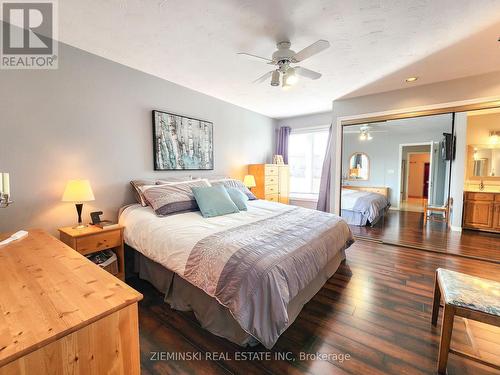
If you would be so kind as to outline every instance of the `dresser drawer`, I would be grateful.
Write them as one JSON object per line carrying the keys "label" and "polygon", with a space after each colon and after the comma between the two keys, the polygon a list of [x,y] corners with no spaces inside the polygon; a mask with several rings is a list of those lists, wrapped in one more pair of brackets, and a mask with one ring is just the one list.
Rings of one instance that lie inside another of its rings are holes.
{"label": "dresser drawer", "polygon": [[268,176],[278,176],[279,168],[277,165],[266,164],[265,167],[265,175]]}
{"label": "dresser drawer", "polygon": [[115,247],[121,246],[122,243],[121,238],[121,229],[111,230],[101,233],[88,236],[80,237],[76,239],[76,250],[84,255],[91,252],[101,251],[107,249]]}
{"label": "dresser drawer", "polygon": [[496,194],[495,195],[495,200],[496,202],[500,202],[500,193]]}
{"label": "dresser drawer", "polygon": [[270,201],[277,202],[279,201],[278,194],[266,194],[265,196],[265,200]]}
{"label": "dresser drawer", "polygon": [[276,184],[274,185],[266,185],[265,188],[265,194],[278,194],[278,185]]}
{"label": "dresser drawer", "polygon": [[467,195],[467,200],[486,201],[493,201],[495,197],[495,195],[491,193],[482,193],[472,192],[468,192]]}
{"label": "dresser drawer", "polygon": [[270,175],[265,177],[265,185],[274,185],[278,184],[278,176],[276,175]]}

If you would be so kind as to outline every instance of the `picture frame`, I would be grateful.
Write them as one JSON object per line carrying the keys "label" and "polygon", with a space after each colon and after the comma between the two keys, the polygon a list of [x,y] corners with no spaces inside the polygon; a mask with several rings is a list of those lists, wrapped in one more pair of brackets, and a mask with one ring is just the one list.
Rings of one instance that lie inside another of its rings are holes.
{"label": "picture frame", "polygon": [[214,170],[213,132],[213,123],[209,121],[198,119],[191,117],[153,109],[152,114],[154,170],[158,171],[179,170]]}

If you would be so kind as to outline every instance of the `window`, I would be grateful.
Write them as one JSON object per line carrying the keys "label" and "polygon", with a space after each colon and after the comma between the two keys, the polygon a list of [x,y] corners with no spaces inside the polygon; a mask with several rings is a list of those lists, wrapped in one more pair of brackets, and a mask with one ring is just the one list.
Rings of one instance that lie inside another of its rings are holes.
{"label": "window", "polygon": [[314,131],[295,131],[290,135],[289,144],[289,162],[291,178],[290,185],[290,190],[292,194],[318,194],[324,157],[328,138],[328,128]]}

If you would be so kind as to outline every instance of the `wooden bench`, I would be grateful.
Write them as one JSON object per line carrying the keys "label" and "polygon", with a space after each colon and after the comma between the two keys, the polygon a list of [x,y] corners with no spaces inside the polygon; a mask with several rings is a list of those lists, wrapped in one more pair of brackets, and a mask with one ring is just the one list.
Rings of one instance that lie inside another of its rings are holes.
{"label": "wooden bench", "polygon": [[488,363],[477,357],[450,348],[454,320],[454,316],[458,316],[497,326],[500,326],[500,283],[494,281],[471,276],[464,274],[440,268],[436,269],[433,306],[431,319],[432,325],[436,326],[437,322],[441,298],[443,299],[444,305],[438,361],[438,373],[445,373],[447,364],[448,356],[450,352],[495,368],[500,370],[499,366]]}

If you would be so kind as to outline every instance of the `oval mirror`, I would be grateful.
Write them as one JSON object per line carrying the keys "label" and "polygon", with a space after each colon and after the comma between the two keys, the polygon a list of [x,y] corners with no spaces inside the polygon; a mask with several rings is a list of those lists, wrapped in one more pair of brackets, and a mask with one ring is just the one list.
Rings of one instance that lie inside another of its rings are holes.
{"label": "oval mirror", "polygon": [[369,176],[369,158],[365,153],[357,152],[352,154],[349,161],[349,171],[348,180],[368,180]]}

